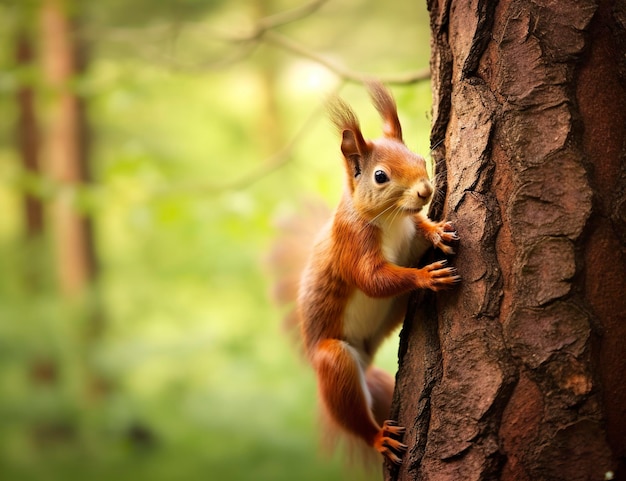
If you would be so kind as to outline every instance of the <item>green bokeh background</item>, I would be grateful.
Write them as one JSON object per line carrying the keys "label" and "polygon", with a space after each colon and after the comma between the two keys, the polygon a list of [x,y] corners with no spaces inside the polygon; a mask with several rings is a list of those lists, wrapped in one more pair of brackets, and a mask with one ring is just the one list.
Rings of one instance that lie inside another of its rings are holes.
{"label": "green bokeh background", "polygon": [[[262,43],[235,61],[245,45],[226,39],[249,33],[259,18],[304,4],[296,1],[126,0],[88,0],[67,4],[89,46],[88,69],[75,80],[75,89],[86,99],[92,139],[89,162],[94,182],[73,190],[74,205],[93,220],[99,275],[83,299],[68,301],[58,293],[50,238],[26,239],[22,203],[25,192],[35,193],[45,201],[59,193],[46,177],[25,174],[15,143],[16,88],[27,82],[38,91],[38,110],[45,123],[47,102],[38,65],[24,69],[13,61],[16,28],[25,25],[37,43],[47,41],[38,34],[39,0],[0,1],[0,206],[0,475],[1,479],[82,480],[194,480],[198,479],[267,480],[362,479],[367,475],[343,468],[344,453],[321,456],[313,375],[280,327],[285,310],[271,301],[271,268],[265,259],[277,234],[276,220],[296,214],[307,199],[320,199],[333,206],[340,194],[344,180],[337,138],[322,109],[328,94],[338,91],[358,112],[366,137],[379,136],[381,124],[361,85],[346,83],[316,62]],[[422,1],[331,0],[307,17],[277,29],[282,34],[358,72],[387,76],[428,67],[429,49],[428,17]],[[416,151],[428,154],[430,88],[428,81],[394,88],[407,144]],[[54,380],[33,383],[32,368],[41,362],[55,366]],[[378,363],[394,371],[397,342],[394,338],[382,350]],[[99,336],[85,336],[88,313],[96,310],[104,323]],[[106,389],[95,398],[86,394],[91,378],[106,379]],[[27,273],[35,271],[44,281],[34,290]],[[40,426],[55,427],[53,436],[41,437]],[[379,467],[367,479],[380,477]]]}

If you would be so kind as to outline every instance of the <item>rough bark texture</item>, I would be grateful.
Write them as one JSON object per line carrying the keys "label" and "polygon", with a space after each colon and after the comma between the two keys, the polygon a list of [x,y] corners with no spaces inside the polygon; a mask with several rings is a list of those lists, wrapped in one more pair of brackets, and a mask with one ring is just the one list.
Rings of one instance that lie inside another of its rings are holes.
{"label": "rough bark texture", "polygon": [[415,300],[401,336],[399,372],[392,416],[408,428],[405,441],[410,447],[401,469],[386,469],[387,480],[584,480],[623,479],[626,444],[626,347],[626,168],[624,163],[626,130],[626,8],[624,3],[575,0],[429,0],[432,33],[433,145],[444,140],[434,153],[437,170],[444,178],[445,201],[432,207],[433,217],[446,217],[456,224],[461,240],[455,262],[464,281],[457,291]]}

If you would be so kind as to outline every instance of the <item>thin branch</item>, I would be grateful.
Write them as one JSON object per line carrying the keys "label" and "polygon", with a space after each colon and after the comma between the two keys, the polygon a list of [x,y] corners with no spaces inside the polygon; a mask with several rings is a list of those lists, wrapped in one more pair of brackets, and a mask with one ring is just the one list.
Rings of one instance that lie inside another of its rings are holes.
{"label": "thin branch", "polygon": [[[186,71],[201,72],[223,70],[223,69],[240,62],[251,56],[258,47],[260,42],[250,42],[240,47],[240,48],[218,60],[208,61],[193,65],[186,65],[185,67]],[[170,61],[173,65],[176,61],[173,57]],[[180,65],[180,62],[176,62]]]}
{"label": "thin branch", "polygon": [[232,34],[213,34],[214,37],[226,42],[234,44],[248,44],[252,42],[258,42],[267,32],[310,16],[329,0],[314,0],[297,8],[264,17],[256,21],[254,25],[247,34],[233,36]]}
{"label": "thin branch", "polygon": [[352,70],[320,54],[285,36],[274,31],[266,31],[262,38],[268,43],[281,48],[301,57],[307,58],[323,66],[345,81],[356,83],[363,83],[367,80],[375,77],[382,82],[391,85],[406,85],[429,79],[430,77],[430,69],[428,68],[406,73],[391,75],[374,75]]}
{"label": "thin branch", "polygon": [[290,10],[265,17],[258,22],[259,29],[265,31],[277,28],[304,18],[312,14],[321,8],[329,0],[314,0],[308,3]]}

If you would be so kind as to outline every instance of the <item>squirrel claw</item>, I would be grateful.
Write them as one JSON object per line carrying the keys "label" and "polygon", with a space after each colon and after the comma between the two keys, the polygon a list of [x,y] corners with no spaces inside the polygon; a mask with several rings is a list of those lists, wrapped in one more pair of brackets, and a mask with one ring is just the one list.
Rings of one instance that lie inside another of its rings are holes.
{"label": "squirrel claw", "polygon": [[402,459],[390,450],[389,449],[385,449],[380,453],[384,455],[383,456],[394,464],[398,466],[402,464]]}
{"label": "squirrel claw", "polygon": [[434,291],[438,291],[442,289],[448,288],[459,283],[461,278],[457,273],[456,267],[447,267],[448,263],[446,259],[432,263],[423,268],[423,274],[425,278],[421,287],[430,289]]}
{"label": "squirrel claw", "polygon": [[402,461],[400,457],[409,447],[391,436],[389,435],[400,436],[405,433],[405,427],[399,426],[397,422],[392,420],[388,420],[384,422],[374,446],[383,456],[398,466]]}
{"label": "squirrel claw", "polygon": [[443,227],[444,231],[453,232],[456,234],[454,227],[454,225],[449,221],[445,221],[443,225]]}
{"label": "squirrel claw", "polygon": [[383,424],[382,428],[383,432],[395,435],[400,435],[404,434],[406,430],[404,426],[399,426],[397,422],[392,420],[386,420]]}
{"label": "squirrel claw", "polygon": [[431,232],[431,240],[433,245],[447,255],[454,255],[455,253],[454,249],[446,243],[456,242],[460,240],[459,236],[451,222],[443,221],[444,222],[434,223]]}

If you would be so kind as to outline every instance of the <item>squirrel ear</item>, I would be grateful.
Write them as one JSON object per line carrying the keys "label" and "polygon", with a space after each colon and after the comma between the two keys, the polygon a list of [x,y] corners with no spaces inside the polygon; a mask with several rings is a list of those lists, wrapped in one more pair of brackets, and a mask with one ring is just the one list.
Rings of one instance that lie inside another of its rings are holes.
{"label": "squirrel ear", "polygon": [[355,131],[346,129],[342,131],[341,150],[346,160],[349,174],[355,177],[361,174],[363,157],[368,154],[369,148],[360,131],[358,130]]}

